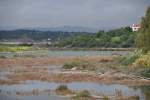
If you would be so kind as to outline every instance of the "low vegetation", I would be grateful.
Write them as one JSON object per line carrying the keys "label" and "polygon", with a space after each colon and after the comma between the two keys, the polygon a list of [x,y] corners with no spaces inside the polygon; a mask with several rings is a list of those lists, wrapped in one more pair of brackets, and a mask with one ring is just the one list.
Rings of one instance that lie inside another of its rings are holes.
{"label": "low vegetation", "polygon": [[66,95],[74,93],[71,91],[71,89],[70,91],[66,85],[61,85],[54,91],[59,95]]}
{"label": "low vegetation", "polygon": [[0,52],[17,52],[24,51],[32,49],[31,48],[30,46],[10,46],[12,47],[4,46],[0,46]]}
{"label": "low vegetation", "polygon": [[142,54],[138,59],[137,58],[133,64],[135,65],[133,66],[142,67],[149,67],[150,69],[150,52],[149,52],[145,54]]}
{"label": "low vegetation", "polygon": [[125,57],[124,56],[121,60],[121,63],[124,65],[130,65],[134,62],[137,60],[135,59],[137,59],[141,56],[143,51],[141,50],[135,50],[135,51],[130,53],[130,54]]}
{"label": "low vegetation", "polygon": [[82,91],[76,94],[77,95],[72,98],[75,100],[91,100],[92,97],[89,91],[85,90]]}
{"label": "low vegetation", "polygon": [[74,68],[78,70],[95,70],[95,65],[92,63],[91,63],[88,61],[80,59],[75,59],[75,60],[67,62],[63,65],[63,68],[66,69],[70,69]]}
{"label": "low vegetation", "polygon": [[[134,74],[147,77],[149,78],[150,76],[150,49],[150,43],[149,45],[150,41],[150,7],[148,7],[145,17],[142,18],[141,25],[141,29],[137,32],[135,40],[136,41],[136,45],[138,49],[134,52],[128,55],[121,60],[121,63],[124,65],[126,65],[126,68],[131,69]],[[131,71],[127,71],[130,72],[131,72]]]}

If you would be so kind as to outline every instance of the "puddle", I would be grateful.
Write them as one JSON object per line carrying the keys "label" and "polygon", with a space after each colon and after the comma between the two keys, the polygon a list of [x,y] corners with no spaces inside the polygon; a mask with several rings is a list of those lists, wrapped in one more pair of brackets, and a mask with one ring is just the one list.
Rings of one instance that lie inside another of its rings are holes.
{"label": "puddle", "polygon": [[[131,87],[124,85],[120,85],[116,84],[110,85],[96,83],[86,82],[80,82],[64,83],[58,83],[50,82],[52,83],[37,81],[27,81],[22,84],[10,85],[0,85],[0,88],[1,92],[0,94],[9,92],[10,94],[15,92],[18,91],[26,91],[26,92],[34,90],[34,89],[43,90],[49,89],[50,90],[55,90],[58,86],[63,85],[67,85],[69,89],[74,90],[87,90],[91,92],[92,93],[97,93],[106,95],[110,95],[110,96],[115,94],[115,91],[116,89],[122,91],[122,94],[125,96],[135,96],[135,95],[140,97],[140,100],[149,100],[150,90],[150,86],[143,86]],[[29,96],[30,99],[23,99],[20,97],[21,99],[18,100],[29,100],[33,97],[33,100],[39,100],[37,99],[39,95],[38,96]],[[44,100],[42,97],[42,95],[39,96]],[[28,98],[25,95],[25,97],[22,98]],[[0,99],[1,97],[3,95],[0,95]],[[48,95],[47,95],[49,98],[51,98]],[[6,100],[10,100],[12,99],[8,99]],[[46,96],[44,97],[45,99],[46,97]],[[64,99],[59,99],[62,100]],[[54,96],[53,94],[52,96]]]}

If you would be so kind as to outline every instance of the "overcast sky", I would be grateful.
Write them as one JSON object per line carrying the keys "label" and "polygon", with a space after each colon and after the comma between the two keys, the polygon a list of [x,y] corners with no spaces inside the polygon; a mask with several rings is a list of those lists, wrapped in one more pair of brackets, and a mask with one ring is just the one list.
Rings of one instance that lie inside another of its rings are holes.
{"label": "overcast sky", "polygon": [[0,27],[3,28],[15,28],[36,27],[47,27],[68,26],[77,26],[92,27],[102,29],[119,27],[129,25],[131,24],[140,22],[141,17],[144,16],[147,6],[150,5],[150,0],[0,0]]}

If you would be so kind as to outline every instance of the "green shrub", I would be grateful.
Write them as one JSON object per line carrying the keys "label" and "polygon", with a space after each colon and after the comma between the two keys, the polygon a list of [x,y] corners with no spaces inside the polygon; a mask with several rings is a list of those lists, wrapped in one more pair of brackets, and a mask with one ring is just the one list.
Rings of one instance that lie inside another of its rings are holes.
{"label": "green shrub", "polygon": [[120,37],[118,36],[113,37],[111,38],[111,42],[115,44],[119,44],[121,41]]}
{"label": "green shrub", "polygon": [[64,69],[71,69],[78,66],[79,64],[80,66],[80,62],[78,61],[73,61],[69,62],[66,62],[63,66]]}
{"label": "green shrub", "polygon": [[73,93],[71,90],[70,91],[66,85],[61,85],[55,90],[57,94],[61,95],[65,95]]}
{"label": "green shrub", "polygon": [[129,65],[136,61],[136,59],[138,59],[141,55],[143,52],[142,50],[135,50],[135,51],[131,53],[122,59],[121,58],[121,63],[125,65]]}
{"label": "green shrub", "polygon": [[142,55],[137,59],[136,60],[133,64],[134,66],[141,67],[150,67],[150,52],[146,53],[148,54],[144,54]]}
{"label": "green shrub", "polygon": [[141,71],[140,74],[142,76],[150,78],[150,68],[148,68],[146,69]]}
{"label": "green shrub", "polygon": [[73,99],[78,100],[91,100],[90,97],[91,99],[91,95],[89,91],[85,90],[82,91],[76,94],[77,95],[73,97]]}

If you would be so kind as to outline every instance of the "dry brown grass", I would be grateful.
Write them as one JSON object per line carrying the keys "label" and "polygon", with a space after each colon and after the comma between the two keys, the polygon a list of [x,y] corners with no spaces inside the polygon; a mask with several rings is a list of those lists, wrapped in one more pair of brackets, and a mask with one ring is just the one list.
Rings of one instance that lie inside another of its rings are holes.
{"label": "dry brown grass", "polygon": [[[80,82],[84,81],[85,82],[99,82],[107,84],[116,84],[114,83],[118,84],[135,85],[149,85],[150,83],[150,81],[146,80],[142,80],[136,79],[134,80],[129,78],[127,79],[120,79],[113,77],[115,78],[109,77],[105,77],[102,75],[93,74],[85,73],[73,73],[75,72],[67,73],[53,73],[43,72],[39,73],[35,72],[30,72],[28,73],[17,73],[12,75],[8,75],[8,79],[2,80],[0,80],[0,84],[17,84],[23,81],[32,80],[36,80],[50,82],[61,82],[65,83],[72,82],[77,81],[75,82]],[[110,76],[114,76],[112,75],[107,75]]]}
{"label": "dry brown grass", "polygon": [[[14,73],[6,76],[9,78],[4,80],[0,79],[0,84],[16,84],[22,82],[20,81],[33,80],[38,80],[52,82],[64,82],[81,81],[100,82],[111,84],[111,83],[128,84],[150,84],[150,81],[148,80],[131,79],[130,76],[123,75],[122,73],[115,72],[113,73],[109,72],[111,73],[106,72],[103,74],[95,74],[97,73],[90,74],[89,72],[85,73],[81,72],[82,73],[76,73],[76,71],[73,71],[69,73],[64,73],[62,72],[58,73],[54,73],[48,72],[48,65],[62,65],[66,62],[75,60],[76,59],[80,59],[88,61],[91,63],[111,62],[113,61],[113,57],[105,56],[89,56],[85,57],[52,57],[34,58],[16,58],[10,59],[8,58],[4,59],[0,59],[0,68],[1,70],[5,68],[6,68],[11,71],[12,71],[16,72]],[[101,67],[100,65],[99,67]]]}
{"label": "dry brown grass", "polygon": [[111,56],[84,56],[82,57],[50,57],[34,58],[26,58],[28,57],[24,58],[19,57],[17,58],[8,58],[4,59],[0,58],[0,67],[6,67],[21,66],[29,66],[29,67],[33,66],[37,66],[52,65],[61,65],[68,61],[71,61],[75,59],[80,59],[92,62],[94,63],[99,62],[104,62],[104,61],[106,62],[113,61],[113,57]]}

